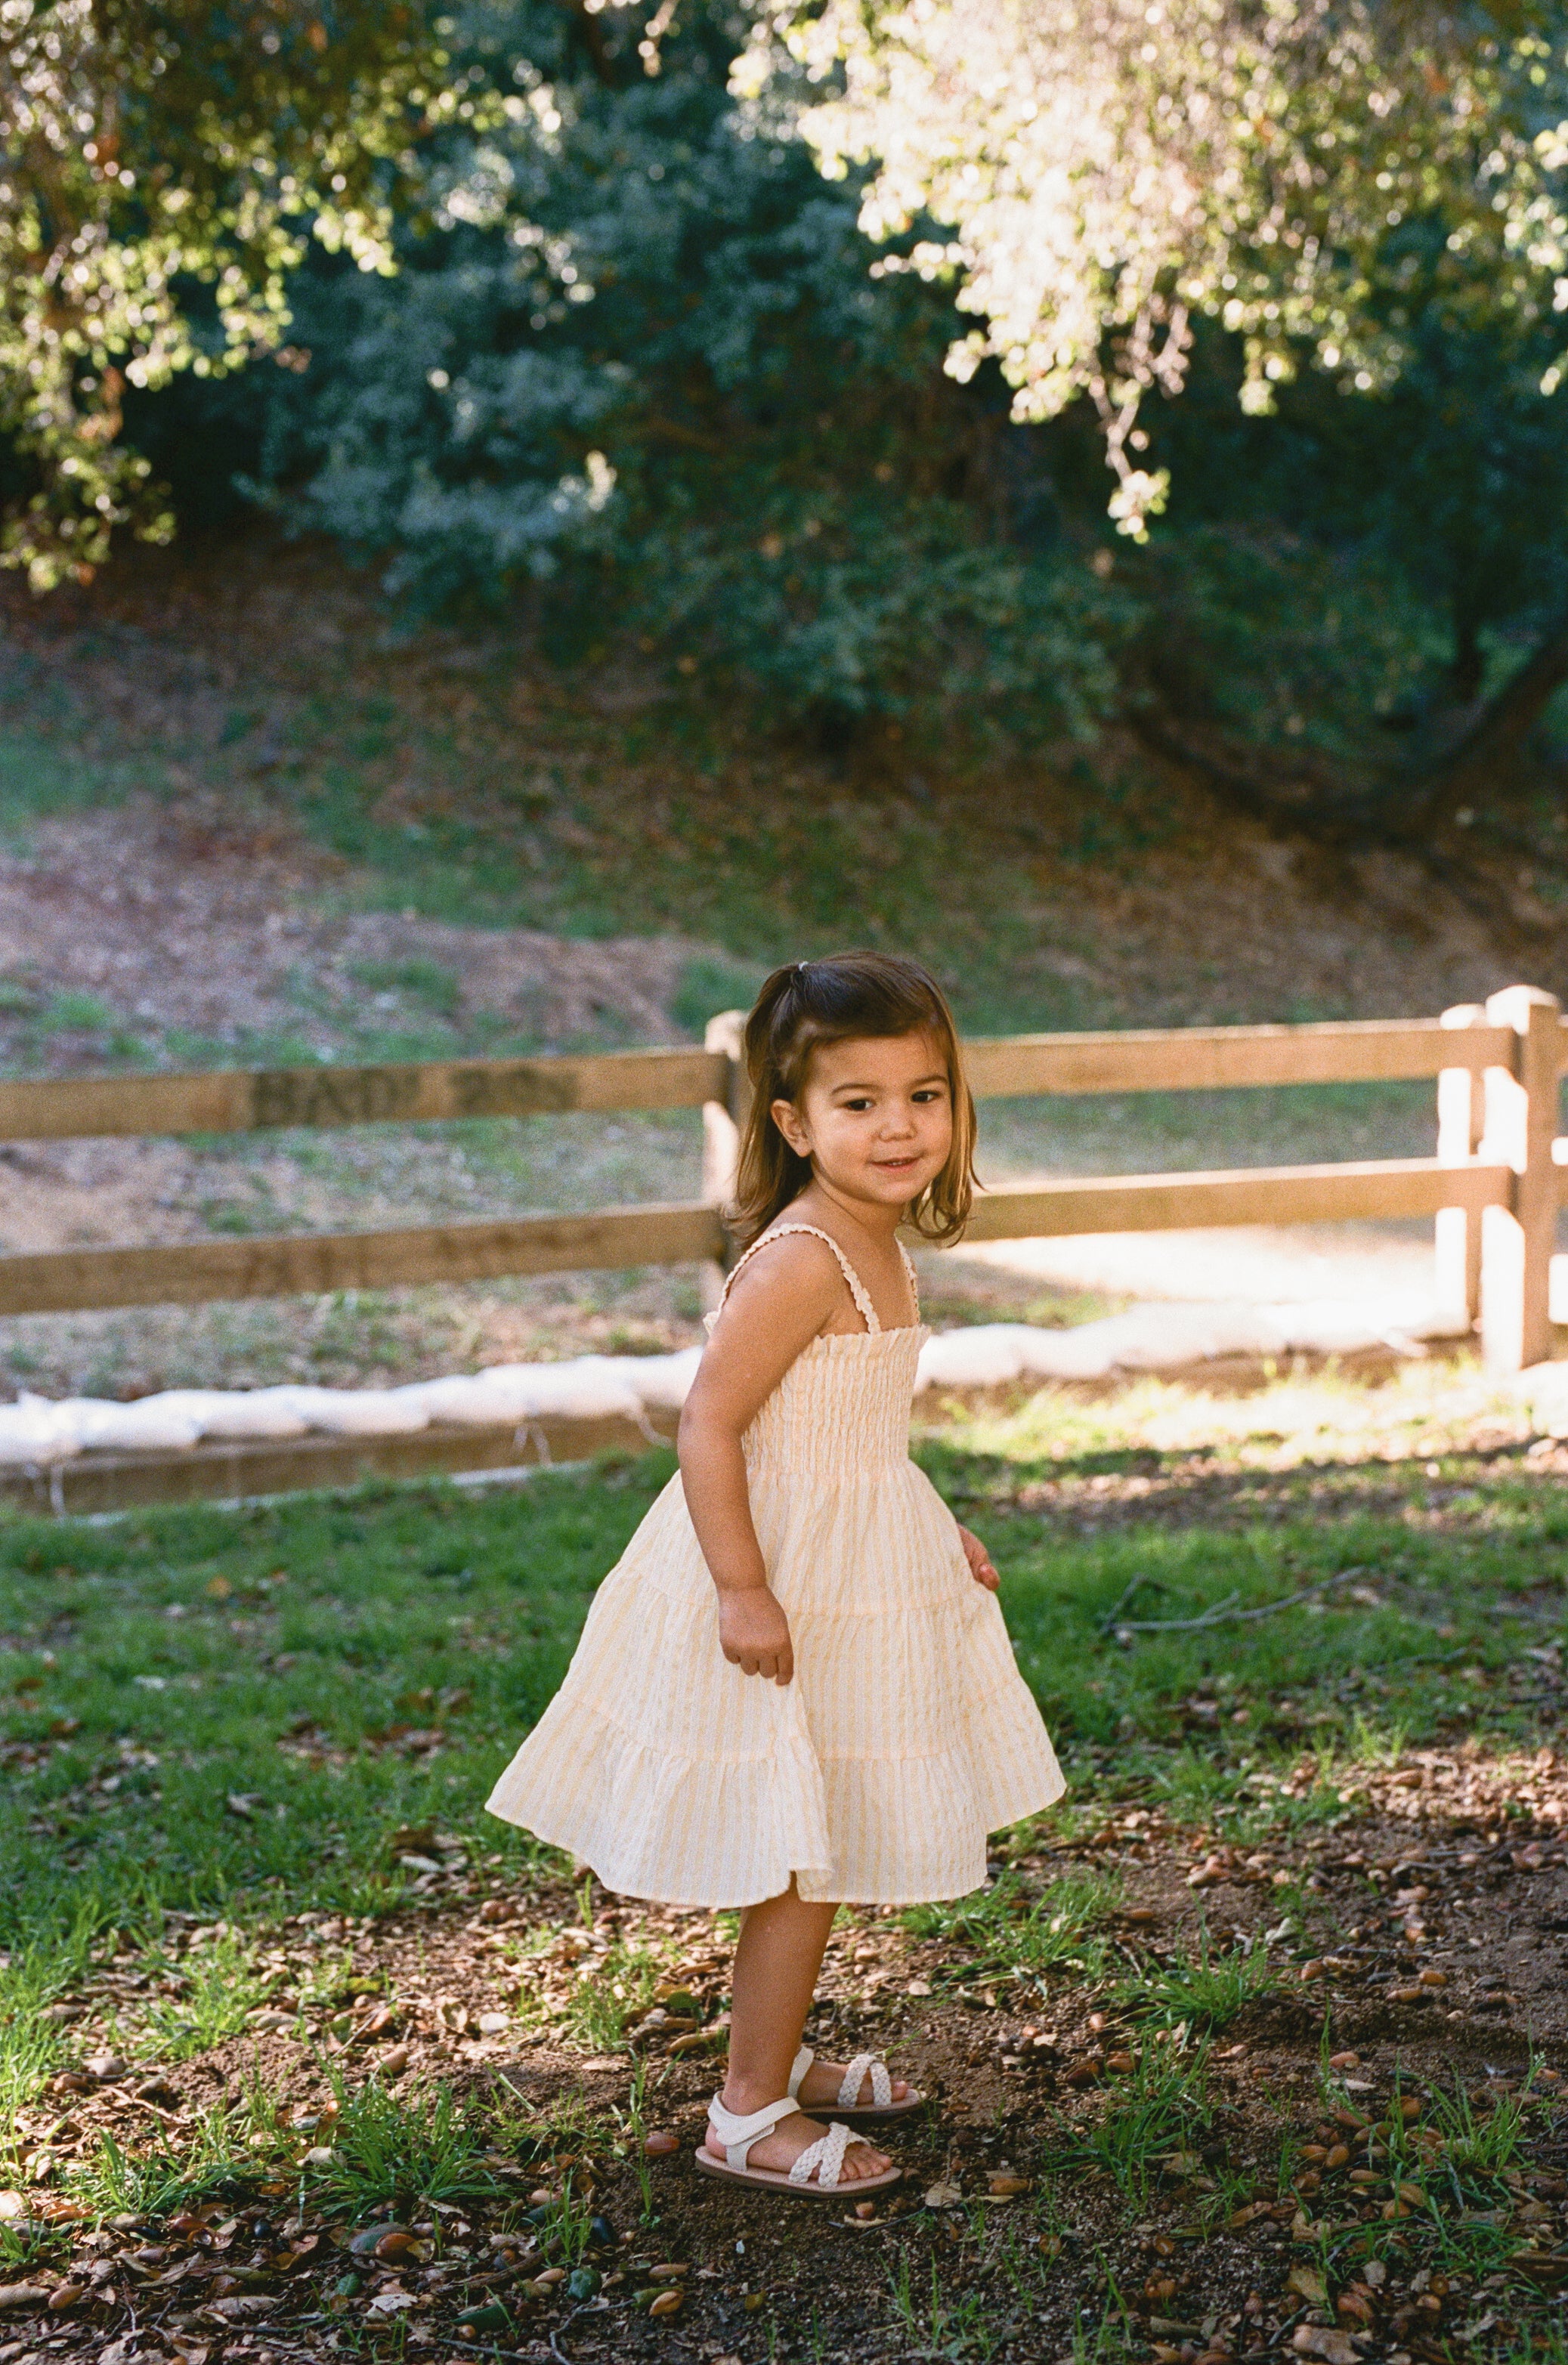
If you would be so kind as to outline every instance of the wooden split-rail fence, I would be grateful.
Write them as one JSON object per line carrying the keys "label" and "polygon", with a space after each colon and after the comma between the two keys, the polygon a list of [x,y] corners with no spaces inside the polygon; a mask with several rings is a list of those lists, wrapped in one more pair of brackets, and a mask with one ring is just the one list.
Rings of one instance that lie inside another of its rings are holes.
{"label": "wooden split-rail fence", "polygon": [[[1560,1077],[1568,1061],[1568,1023],[1551,994],[1519,985],[1428,1019],[1020,1036],[970,1040],[965,1057],[977,1099],[1435,1078],[1438,1139],[1433,1158],[1062,1180],[987,1191],[977,1201],[968,1238],[978,1241],[1098,1233],[1435,1216],[1439,1301],[1479,1324],[1485,1360],[1496,1373],[1513,1372],[1551,1356],[1550,1272],[1568,1142],[1557,1139]],[[699,1201],[362,1231],[83,1248],[0,1256],[0,1317],[462,1283],[554,1272],[698,1263],[716,1271],[730,1253],[722,1219],[745,1104],[736,1012],[710,1021],[704,1046],[523,1059],[0,1082],[0,1140],[194,1134],[698,1107],[705,1113],[703,1195]],[[505,1429],[205,1446],[182,1454],[101,1454],[15,1480],[11,1488],[72,1510],[215,1493],[252,1495],[375,1474],[498,1468],[519,1460],[517,1432]],[[608,1441],[604,1424],[545,1424],[549,1446],[568,1453]]]}

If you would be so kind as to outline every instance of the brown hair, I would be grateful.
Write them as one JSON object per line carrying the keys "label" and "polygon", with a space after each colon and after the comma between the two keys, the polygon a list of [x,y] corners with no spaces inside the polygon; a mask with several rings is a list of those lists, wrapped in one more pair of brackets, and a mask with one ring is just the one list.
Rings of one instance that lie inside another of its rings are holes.
{"label": "brown hair", "polygon": [[753,1096],[740,1147],[735,1203],[731,1220],[744,1245],[749,1246],[803,1190],[812,1178],[812,1160],[790,1149],[771,1114],[775,1100],[799,1104],[812,1054],[819,1046],[858,1038],[885,1039],[924,1031],[939,1048],[948,1080],[953,1113],[952,1146],[943,1168],[909,1210],[907,1219],[924,1238],[946,1244],[959,1237],[968,1222],[976,1179],[972,1163],[977,1128],[973,1101],[964,1078],[956,1026],[945,996],[926,970],[913,959],[873,952],[852,952],[778,968],[765,981],[744,1029],[744,1059]]}

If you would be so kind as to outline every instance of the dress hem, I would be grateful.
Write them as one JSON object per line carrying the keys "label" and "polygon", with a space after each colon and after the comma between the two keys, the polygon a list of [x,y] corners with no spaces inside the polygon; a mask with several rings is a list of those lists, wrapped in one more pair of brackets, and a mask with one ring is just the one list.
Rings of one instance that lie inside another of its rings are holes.
{"label": "dress hem", "polygon": [[[743,1911],[787,1892],[792,1879],[798,1884],[816,1871],[832,1877],[832,1866],[790,1865],[777,1884],[759,1889],[755,1895],[679,1895],[662,1888],[620,1882],[601,1871],[593,1855],[570,1839],[558,1835],[498,1804],[493,1792],[485,1810],[585,1865],[607,1893],[688,1911]],[[965,1888],[944,1887],[893,1890],[846,1890],[840,1895],[800,1892],[804,1902],[852,1906],[902,1907],[947,1902],[984,1886],[986,1870],[983,1857],[978,1877]],[[1002,1831],[1053,1806],[1065,1793],[1067,1783],[1058,1777],[1056,1787],[1035,1803],[988,1825],[988,1831]]]}

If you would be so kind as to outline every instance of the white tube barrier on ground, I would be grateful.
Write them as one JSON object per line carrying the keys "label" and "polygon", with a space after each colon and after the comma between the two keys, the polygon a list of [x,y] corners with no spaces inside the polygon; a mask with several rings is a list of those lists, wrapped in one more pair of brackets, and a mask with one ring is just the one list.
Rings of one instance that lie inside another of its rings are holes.
{"label": "white tube barrier on ground", "polygon": [[[302,1384],[246,1390],[174,1389],[128,1403],[83,1397],[53,1402],[28,1394],[0,1408],[0,1464],[44,1465],[94,1451],[181,1451],[207,1440],[284,1440],[316,1431],[344,1436],[389,1436],[441,1426],[480,1428],[552,1418],[625,1418],[645,1427],[649,1412],[679,1409],[690,1386],[702,1350],[695,1346],[675,1353],[494,1365],[477,1372],[385,1389],[341,1390]],[[1406,1354],[1421,1354],[1426,1340],[1462,1336],[1469,1325],[1427,1302],[1406,1297],[1279,1306],[1149,1304],[1068,1329],[1005,1322],[955,1329],[928,1339],[919,1361],[918,1388],[983,1388],[1029,1380],[1069,1382],[1182,1369],[1227,1356],[1263,1358],[1351,1352],[1382,1345]]]}

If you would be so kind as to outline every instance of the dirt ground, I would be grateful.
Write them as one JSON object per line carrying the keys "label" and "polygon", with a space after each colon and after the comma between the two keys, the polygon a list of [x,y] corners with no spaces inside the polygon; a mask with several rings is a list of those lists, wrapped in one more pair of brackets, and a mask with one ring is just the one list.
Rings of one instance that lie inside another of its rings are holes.
{"label": "dirt ground", "polygon": [[[1271,836],[1178,775],[1148,775],[1135,790],[1110,769],[1089,777],[1063,748],[1001,779],[934,781],[905,775],[894,755],[866,756],[853,773],[790,749],[732,740],[698,745],[657,681],[620,667],[558,672],[505,629],[395,631],[370,582],[321,550],[258,534],[250,545],[129,553],[90,588],[38,603],[12,577],[0,584],[0,687],[29,715],[62,714],[73,747],[135,778],[174,814],[158,874],[158,909],[174,918],[184,889],[228,847],[308,892],[323,882],[353,894],[353,869],[305,849],[290,785],[349,760],[382,822],[409,835],[403,857],[418,865],[455,811],[541,877],[572,853],[587,856],[603,891],[652,919],[655,936],[713,936],[682,917],[711,887],[700,858],[720,825],[768,830],[788,809],[802,835],[855,824],[869,899],[912,816],[941,801],[941,840],[970,848],[951,876],[959,901],[973,891],[972,862],[993,863],[996,907],[1020,895],[1019,982],[1036,979],[1042,1002],[1077,1001],[1105,1024],[1195,1024],[1216,1018],[1409,1014],[1483,994],[1519,975],[1560,991],[1568,986],[1568,908],[1541,866],[1479,848],[1448,878],[1389,851],[1340,856]],[[801,880],[779,876],[771,908],[788,931]],[[689,875],[660,857],[680,854],[680,831],[693,831]],[[356,715],[374,708],[374,730],[343,722],[351,692]]]}
{"label": "dirt ground", "polygon": [[[1350,1784],[1329,1821],[1242,1851],[1141,1808],[1072,1837],[1040,1825],[1007,1872],[1025,1889],[1069,1875],[1111,1876],[1110,1962],[1150,1980],[1202,1944],[1215,1962],[1262,1944],[1283,1889],[1306,1899],[1318,1952],[1215,2027],[1155,2025],[1067,1964],[1028,1981],[967,1961],[961,1942],[912,1935],[893,1914],[847,1917],[832,1948],[811,2037],[827,2054],[885,2047],[931,2102],[892,2145],[906,2175],[897,2193],[856,2207],[731,2193],[697,2179],[690,2163],[722,2040],[726,1935],[708,1916],[659,1914],[597,1891],[488,1895],[483,1867],[442,1853],[439,1833],[404,1835],[430,1854],[417,1911],[380,1925],[311,1917],[286,1926],[267,1961],[275,1990],[245,2036],[175,2067],[127,2068],[113,2048],[152,1982],[108,1960],[58,2008],[76,2019],[84,2060],[24,2124],[32,2189],[0,2204],[60,2237],[27,2272],[33,2301],[4,2290],[6,2365],[63,2353],[109,2361],[296,2357],[336,2347],[380,2356],[606,2358],[1069,2358],[1138,2351],[1168,2365],[1285,2352],[1338,2365],[1509,2352],[1568,2283],[1568,2028],[1562,1974],[1568,1926],[1568,1760],[1548,1749],[1513,1764],[1463,1746],[1427,1751]],[[402,2096],[442,2078],[494,2124],[491,2198],[446,2203],[402,2227],[385,2208],[347,2215],[313,2202],[311,2156],[329,2160],[336,2114],[367,2079]],[[47,2199],[50,2172],[113,2135],[187,2142],[198,2115],[260,2082],[275,2109],[279,2158],[170,2221],[122,2214],[73,2249],[68,2208]],[[649,1946],[668,1965],[650,2012],[610,2055],[563,2038],[586,1978]],[[331,2020],[297,2001],[324,1951],[344,1953],[364,1992]],[[1475,2169],[1502,2117],[1521,2131],[1478,2197]],[[1137,2116],[1148,2121],[1121,2154],[1093,2151],[1094,2127]],[[1188,2099],[1174,2113],[1149,2105],[1174,2073]],[[594,2225],[574,2250],[562,2195]],[[1306,1758],[1282,1795],[1310,1791],[1322,1769]],[[186,1922],[169,1956],[213,1935]]]}

